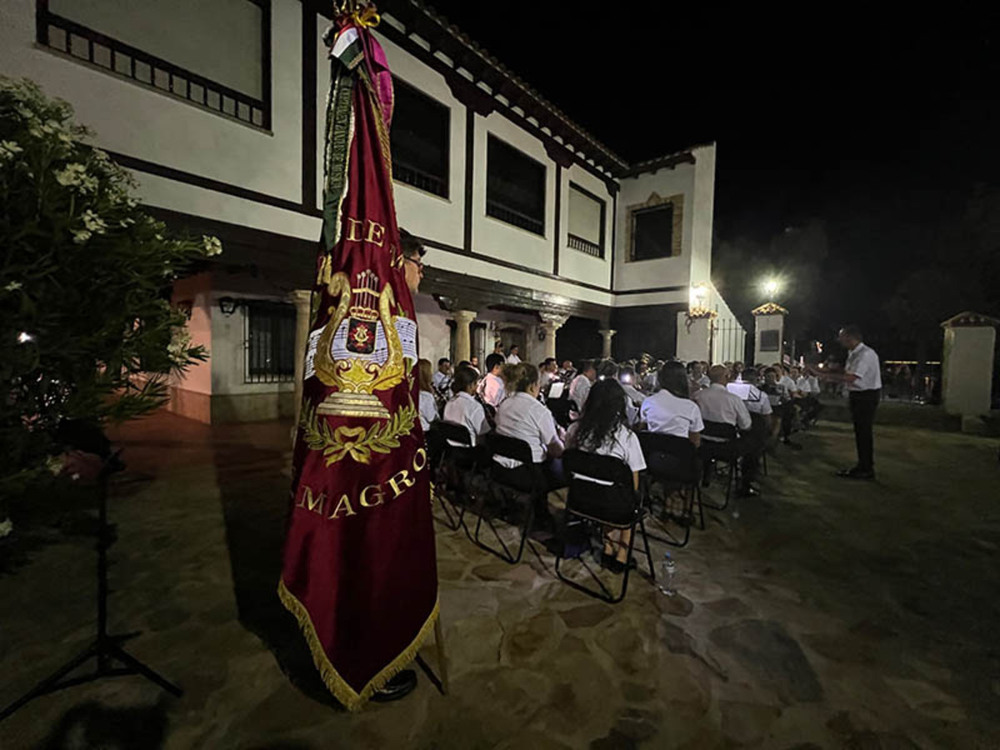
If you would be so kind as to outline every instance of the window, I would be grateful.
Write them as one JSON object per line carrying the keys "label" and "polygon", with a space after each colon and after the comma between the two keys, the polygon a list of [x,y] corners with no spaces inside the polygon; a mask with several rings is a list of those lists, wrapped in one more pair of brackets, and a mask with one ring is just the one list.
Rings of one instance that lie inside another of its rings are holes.
{"label": "window", "polygon": [[270,0],[171,0],[132,0],[113,4],[104,0],[36,0],[36,42],[193,104],[262,128],[269,128],[271,116],[270,49]]}
{"label": "window", "polygon": [[571,182],[568,197],[569,225],[567,242],[568,246],[592,256],[600,258],[604,258],[605,222],[605,202]]}
{"label": "window", "polygon": [[767,330],[761,331],[760,338],[760,348],[762,352],[776,352],[780,350],[779,331],[775,329],[776,330]]}
{"label": "window", "polygon": [[545,166],[493,136],[489,136],[487,160],[487,215],[539,235],[544,235],[545,201]]}
{"label": "window", "polygon": [[641,261],[681,255],[681,245],[683,205],[683,194],[664,199],[654,193],[646,203],[630,207],[628,231],[629,261]]}
{"label": "window", "polygon": [[401,81],[394,79],[395,102],[390,136],[393,165],[393,179],[447,199],[449,186],[450,112],[448,108]]}
{"label": "window", "polygon": [[259,301],[247,301],[245,318],[246,360],[244,383],[270,383],[292,381],[294,376],[295,331],[296,315],[294,306],[282,303]]}

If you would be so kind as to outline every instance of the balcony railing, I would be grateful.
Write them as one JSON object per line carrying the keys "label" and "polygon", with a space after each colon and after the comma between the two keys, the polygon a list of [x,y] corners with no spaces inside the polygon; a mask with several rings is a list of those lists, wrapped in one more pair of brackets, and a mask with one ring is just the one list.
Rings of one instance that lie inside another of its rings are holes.
{"label": "balcony railing", "polygon": [[[253,97],[211,80],[68,19],[48,11],[47,3],[39,1],[36,14],[36,37],[39,44],[65,53],[103,69],[160,91],[172,94],[195,105],[261,128],[269,129],[271,125],[270,102]],[[270,76],[266,65],[261,73]],[[265,91],[269,88],[265,80]]]}
{"label": "balcony railing", "polygon": [[603,258],[604,254],[603,249],[601,245],[572,234],[568,234],[567,243],[569,247],[598,258]]}
{"label": "balcony railing", "polygon": [[487,200],[487,215],[539,235],[544,235],[544,221],[538,219],[517,211],[495,201]]}
{"label": "balcony railing", "polygon": [[441,197],[448,198],[448,186],[445,180],[398,161],[394,160],[392,165],[393,179]]}

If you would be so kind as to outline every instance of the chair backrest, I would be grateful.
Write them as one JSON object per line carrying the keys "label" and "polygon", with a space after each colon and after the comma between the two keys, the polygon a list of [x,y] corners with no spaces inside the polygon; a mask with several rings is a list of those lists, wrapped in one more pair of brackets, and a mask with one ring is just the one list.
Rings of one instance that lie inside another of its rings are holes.
{"label": "chair backrest", "polygon": [[443,440],[461,444],[472,448],[471,437],[467,428],[463,425],[454,422],[439,420],[431,424],[431,431],[436,430]]}
{"label": "chair backrest", "polygon": [[487,446],[491,456],[500,456],[529,464],[534,462],[530,446],[526,441],[519,439],[490,432],[487,436]]}
{"label": "chair backrest", "polygon": [[563,397],[555,399],[551,399],[547,400],[546,405],[552,414],[557,424],[563,427],[568,427],[571,422],[570,411],[578,411],[575,402],[564,393]]}
{"label": "chair backrest", "polygon": [[621,458],[590,453],[576,449],[572,449],[563,454],[563,466],[570,484],[566,507],[566,512],[617,527],[631,526],[636,518],[640,500],[634,486],[633,472]]}
{"label": "chair backrest", "polygon": [[646,431],[637,433],[650,475],[659,481],[676,482],[683,485],[696,481],[698,476],[698,449],[688,438]]}
{"label": "chair backrest", "polygon": [[737,428],[735,425],[707,420],[704,420],[704,429],[702,433],[703,438],[707,437],[719,441],[724,441],[726,442],[736,440],[737,436]]}

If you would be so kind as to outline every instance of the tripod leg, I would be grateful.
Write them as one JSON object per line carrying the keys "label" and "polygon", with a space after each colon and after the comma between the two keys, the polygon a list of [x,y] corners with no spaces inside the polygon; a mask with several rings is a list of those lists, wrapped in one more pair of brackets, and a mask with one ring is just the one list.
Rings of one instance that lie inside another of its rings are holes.
{"label": "tripod leg", "polygon": [[147,666],[120,647],[115,646],[110,649],[110,655],[117,659],[139,674],[145,677],[176,697],[180,697],[184,692],[179,687],[170,682]]}
{"label": "tripod leg", "polygon": [[438,666],[441,677],[441,683],[442,693],[447,695],[449,688],[447,657],[446,658],[443,634],[443,630],[440,614],[435,623],[435,642],[438,659]]}
{"label": "tripod leg", "polygon": [[0,721],[11,715],[21,707],[35,698],[58,689],[60,680],[96,654],[96,645],[91,645],[51,675],[40,682],[33,688],[13,703],[0,710]]}

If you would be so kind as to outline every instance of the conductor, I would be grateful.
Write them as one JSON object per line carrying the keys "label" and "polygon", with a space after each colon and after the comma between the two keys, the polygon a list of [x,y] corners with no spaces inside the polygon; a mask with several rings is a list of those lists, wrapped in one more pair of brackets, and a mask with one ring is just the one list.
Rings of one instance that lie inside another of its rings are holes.
{"label": "conductor", "polygon": [[880,400],[882,388],[879,357],[875,351],[864,343],[861,329],[855,325],[846,325],[838,332],[838,341],[849,353],[843,372],[817,371],[809,367],[811,374],[823,379],[846,384],[849,396],[849,405],[854,429],[858,461],[855,467],[838,471],[837,476],[845,478],[871,481],[875,479],[873,455],[873,425],[876,410]]}

